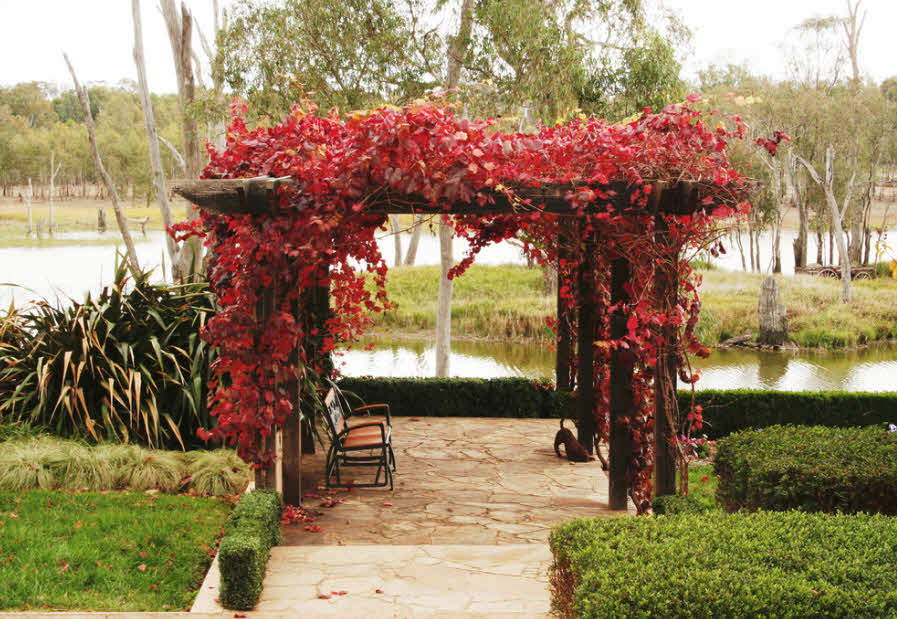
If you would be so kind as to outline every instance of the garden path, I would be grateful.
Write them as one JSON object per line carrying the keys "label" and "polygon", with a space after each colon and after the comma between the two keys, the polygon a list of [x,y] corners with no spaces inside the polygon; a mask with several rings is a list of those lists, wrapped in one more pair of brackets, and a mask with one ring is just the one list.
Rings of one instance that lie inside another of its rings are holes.
{"label": "garden path", "polygon": [[[303,504],[315,513],[315,523],[284,526],[285,545],[273,549],[263,592],[255,613],[305,613],[309,616],[341,615],[346,616],[545,616],[550,609],[547,573],[551,558],[547,543],[551,527],[561,521],[584,516],[610,516],[607,478],[598,463],[572,464],[555,456],[552,445],[558,422],[554,419],[394,418],[393,439],[398,467],[395,489],[356,489],[327,495],[322,482],[324,454],[306,455],[303,460],[303,480],[307,495]],[[360,467],[353,478],[362,483],[374,470]],[[336,504],[326,507],[329,498]]]}

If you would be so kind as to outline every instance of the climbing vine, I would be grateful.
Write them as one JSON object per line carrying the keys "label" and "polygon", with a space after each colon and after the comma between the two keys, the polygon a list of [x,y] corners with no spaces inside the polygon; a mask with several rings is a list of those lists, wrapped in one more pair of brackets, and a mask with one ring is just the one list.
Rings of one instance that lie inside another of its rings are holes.
{"label": "climbing vine", "polygon": [[[563,188],[561,198],[577,221],[564,244],[559,279],[562,296],[571,307],[581,300],[575,273],[586,258],[593,267],[596,311],[594,384],[599,395],[595,414],[602,432],[607,433],[608,361],[615,350],[634,368],[633,409],[622,417],[632,444],[629,478],[637,505],[643,505],[651,493],[652,383],[666,325],[676,327],[676,353],[683,380],[690,383],[699,377],[686,364],[686,353],[705,353],[694,335],[700,309],[698,278],[688,266],[688,251],[699,247],[718,251],[715,221],[747,210],[747,184],[726,158],[727,141],[745,135],[741,120],[697,111],[694,94],[689,101],[617,125],[586,117],[528,134],[496,132],[492,120],[474,121],[455,116],[451,107],[435,100],[359,113],[318,115],[314,106],[296,107],[280,125],[250,129],[244,123],[245,107],[237,105],[224,150],[212,150],[203,178],[293,177],[294,185],[279,188],[277,206],[269,215],[221,215],[204,211],[202,222],[211,256],[208,276],[222,310],[207,325],[202,336],[221,351],[213,371],[211,405],[219,425],[201,435],[235,444],[243,458],[263,467],[272,461],[263,439],[295,412],[285,385],[291,378],[321,372],[309,342],[326,350],[360,335],[370,323],[370,314],[390,307],[385,292],[386,267],[373,235],[387,219],[369,208],[374,199],[425,201],[433,205],[472,204],[487,208],[499,195],[515,206],[515,213],[455,216],[456,233],[467,238],[472,250],[451,273],[460,276],[484,246],[518,235],[529,254],[543,264],[558,264],[560,215],[545,212],[542,203],[526,198],[534,187]],[[699,211],[681,215],[652,213],[652,184],[695,181]],[[330,285],[333,315],[323,326],[304,319],[303,289],[316,285]],[[610,306],[609,262],[621,256],[632,264],[625,306]],[[680,289],[673,305],[664,305],[655,293],[655,273],[666,264]],[[627,315],[625,336],[611,338],[610,318],[617,311]],[[700,412],[690,411],[688,423],[700,425]],[[654,243],[660,224],[668,242]]]}

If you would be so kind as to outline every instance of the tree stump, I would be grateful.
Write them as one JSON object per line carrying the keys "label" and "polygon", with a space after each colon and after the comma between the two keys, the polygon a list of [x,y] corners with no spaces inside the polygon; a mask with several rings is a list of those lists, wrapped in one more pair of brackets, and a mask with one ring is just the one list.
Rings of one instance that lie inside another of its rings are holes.
{"label": "tree stump", "polygon": [[787,338],[788,328],[788,321],[785,307],[779,304],[779,290],[777,280],[772,277],[768,277],[762,283],[758,307],[759,321],[759,344],[769,346],[780,346],[784,344]]}

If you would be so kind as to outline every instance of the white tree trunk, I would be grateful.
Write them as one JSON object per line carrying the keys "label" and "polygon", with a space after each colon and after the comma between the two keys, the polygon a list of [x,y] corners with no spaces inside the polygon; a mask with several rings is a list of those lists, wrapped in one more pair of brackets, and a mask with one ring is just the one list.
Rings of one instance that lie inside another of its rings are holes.
{"label": "white tree trunk", "polygon": [[437,303],[436,332],[436,377],[448,377],[450,373],[451,329],[451,305],[453,290],[453,281],[446,276],[453,265],[453,230],[452,225],[440,222],[439,227],[441,274]]}
{"label": "white tree trunk", "polygon": [[[146,75],[140,6],[140,0],[132,0],[132,9],[135,41],[133,53],[138,75],[138,87],[145,124],[154,184],[164,227],[168,229],[172,224],[172,217],[166,187],[165,179],[151,99]],[[166,244],[170,260],[173,282],[182,280],[182,274],[178,269],[177,259],[178,255],[178,247],[171,235],[165,234]]]}
{"label": "white tree trunk", "polygon": [[843,215],[849,205],[850,197],[855,179],[855,173],[851,178],[846,189],[843,210],[839,210],[833,187],[834,181],[834,148],[830,145],[826,151],[826,175],[824,181],[811,164],[802,158],[798,158],[800,162],[805,167],[813,180],[823,189],[829,209],[832,226],[832,234],[838,249],[841,272],[841,283],[842,301],[848,304],[851,300],[852,292],[851,267],[848,247],[843,228]]}
{"label": "white tree trunk", "polygon": [[394,263],[396,267],[400,266],[402,263],[402,250],[400,234],[400,220],[399,215],[393,214],[391,217],[392,228],[393,232],[395,257]]}
{"label": "white tree trunk", "polygon": [[26,204],[28,220],[27,229],[27,235],[30,237],[34,229],[32,215],[32,208],[33,190],[31,178],[29,176],[28,181],[28,188],[27,193],[23,196]]}
{"label": "white tree trunk", "polygon": [[[438,295],[436,329],[436,373],[438,378],[448,376],[450,372],[449,365],[451,333],[451,310],[453,283],[447,276],[453,264],[452,240],[453,230],[451,225],[440,222],[439,227],[441,266],[441,275]],[[447,51],[447,69],[444,85],[445,90],[456,88],[460,80],[461,64],[469,46],[473,20],[473,0],[462,0],[458,33],[450,40]]]}
{"label": "white tree trunk", "polygon": [[50,173],[49,184],[49,236],[53,238],[55,225],[54,218],[54,203],[55,181],[55,177],[60,169],[55,164],[55,151],[51,151]]}
{"label": "white tree trunk", "polygon": [[94,123],[90,110],[89,101],[86,88],[82,88],[78,81],[74,70],[65,52],[63,55],[74,82],[75,88],[84,111],[87,129],[95,165],[111,197],[116,220],[126,248],[128,261],[133,271],[140,271],[140,266],[120,200],[113,182],[104,167],[98,148]]}
{"label": "white tree trunk", "polygon": [[416,215],[412,232],[408,248],[405,257],[404,264],[408,266],[413,266],[416,260],[416,255],[423,228],[423,223],[424,217],[421,215]]}

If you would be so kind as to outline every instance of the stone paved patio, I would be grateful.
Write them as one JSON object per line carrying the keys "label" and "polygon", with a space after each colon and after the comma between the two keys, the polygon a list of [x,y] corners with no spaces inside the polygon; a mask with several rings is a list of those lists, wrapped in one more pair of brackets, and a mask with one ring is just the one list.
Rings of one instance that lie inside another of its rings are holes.
{"label": "stone paved patio", "polygon": [[[395,491],[390,493],[388,488],[358,489],[333,495],[344,502],[332,508],[316,508],[322,500],[307,497],[303,504],[321,513],[316,522],[323,530],[319,533],[308,532],[298,525],[284,527],[286,545],[389,544],[513,544],[546,542],[552,525],[575,517],[615,515],[608,508],[608,481],[598,462],[572,464],[555,456],[552,443],[558,426],[557,420],[458,418],[397,418],[393,420],[393,437],[398,469],[395,478]],[[306,493],[318,495],[323,485],[324,453],[303,457],[303,483]],[[362,482],[372,478],[375,468],[346,469],[345,478]]]}
{"label": "stone paved patio", "polygon": [[[598,463],[572,464],[555,456],[552,445],[558,422],[552,420],[445,418],[396,418],[393,433],[398,469],[395,489],[356,489],[328,495],[323,486],[324,453],[303,457],[304,506],[317,514],[314,524],[322,529],[317,533],[297,524],[284,527],[285,545],[272,550],[262,597],[253,614],[266,615],[405,617],[461,617],[546,616],[550,607],[547,573],[551,558],[546,542],[552,525],[578,516],[615,516],[607,507],[607,478]],[[374,469],[348,469],[344,478],[362,483],[373,475]],[[332,508],[321,505],[331,496],[338,502]]]}

